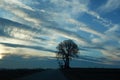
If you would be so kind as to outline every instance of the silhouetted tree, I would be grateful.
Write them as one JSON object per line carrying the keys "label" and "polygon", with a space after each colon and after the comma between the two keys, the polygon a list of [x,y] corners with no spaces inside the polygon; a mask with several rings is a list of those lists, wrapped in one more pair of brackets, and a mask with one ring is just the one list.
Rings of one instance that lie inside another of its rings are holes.
{"label": "silhouetted tree", "polygon": [[70,59],[71,57],[75,57],[77,54],[79,50],[77,45],[71,40],[64,40],[63,42],[59,43],[57,47],[56,47],[58,51],[56,57],[57,55],[58,63],[59,61],[59,66],[62,68],[70,68],[69,63],[70,63]]}

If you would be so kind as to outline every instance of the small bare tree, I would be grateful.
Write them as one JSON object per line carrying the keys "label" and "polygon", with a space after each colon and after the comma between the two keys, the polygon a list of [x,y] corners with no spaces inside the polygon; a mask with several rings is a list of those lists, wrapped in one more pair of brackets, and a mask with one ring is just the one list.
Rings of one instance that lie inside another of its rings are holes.
{"label": "small bare tree", "polygon": [[70,65],[70,59],[71,57],[75,57],[77,54],[79,50],[77,45],[71,40],[64,40],[63,42],[59,43],[57,47],[56,47],[58,51],[57,52],[57,56],[56,54],[57,58],[58,62],[59,62],[59,66],[62,68],[66,68],[66,69],[70,68],[69,63]]}

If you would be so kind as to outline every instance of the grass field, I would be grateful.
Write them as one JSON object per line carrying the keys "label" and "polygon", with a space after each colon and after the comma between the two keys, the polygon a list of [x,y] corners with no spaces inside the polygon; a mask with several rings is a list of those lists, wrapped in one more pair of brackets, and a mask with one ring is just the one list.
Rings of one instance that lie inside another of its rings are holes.
{"label": "grass field", "polygon": [[62,70],[65,76],[70,80],[120,80],[120,69],[106,69],[92,68],[71,68],[73,69],[63,70]]}

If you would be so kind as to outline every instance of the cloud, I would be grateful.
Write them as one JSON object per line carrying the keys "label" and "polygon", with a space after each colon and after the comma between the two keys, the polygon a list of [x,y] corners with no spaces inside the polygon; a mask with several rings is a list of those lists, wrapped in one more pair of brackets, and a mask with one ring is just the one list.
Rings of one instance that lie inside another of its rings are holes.
{"label": "cloud", "polygon": [[[43,38],[39,38],[41,37],[39,36],[43,34],[41,30],[36,29],[29,26],[27,26],[23,24],[22,24],[12,21],[6,19],[0,18],[0,26],[1,24],[0,28],[1,32],[0,31],[1,36],[9,38],[15,38],[17,41],[17,39],[24,40],[32,41],[36,42],[34,41],[38,42],[43,40]],[[41,33],[37,33],[40,31],[41,31]],[[39,39],[40,40],[37,39],[38,37]]]}
{"label": "cloud", "polygon": [[113,60],[113,63],[116,63],[116,61],[120,61],[120,55],[119,51],[120,52],[119,50],[120,46],[118,45],[119,43],[119,41],[120,37],[119,39],[120,33],[119,35],[120,30],[119,27],[120,29],[119,25],[115,24],[117,25],[115,25],[111,27],[107,30],[105,31],[104,35],[108,37],[102,40],[99,38],[92,37],[92,41],[95,47],[96,44],[96,47],[102,46],[100,47],[104,49],[99,49],[99,50],[101,53],[102,54],[112,62]]}
{"label": "cloud", "polygon": [[118,54],[120,54],[117,50],[116,52],[116,49],[112,50],[114,49],[110,50],[101,50],[102,54],[111,61],[120,61],[120,55]]}
{"label": "cloud", "polygon": [[114,40],[118,42],[119,42],[120,36],[120,25],[116,24],[114,25],[110,28],[108,30],[107,29],[105,33],[108,37],[109,35],[109,39]]}
{"label": "cloud", "polygon": [[[92,34],[102,37],[104,37],[104,34],[102,34],[98,32],[97,31],[90,28],[86,24],[79,22],[77,22],[74,18],[75,15],[79,13],[89,12],[89,14],[93,15],[92,12],[88,11],[87,5],[89,4],[89,1],[77,1],[79,0],[73,1],[68,1],[62,0],[64,1],[51,0],[53,1],[49,1],[55,5],[53,6],[57,6],[58,7],[57,9],[61,9],[62,7],[66,8],[60,13],[55,11],[57,10],[55,9],[54,8],[53,12],[52,12],[47,9],[43,9],[45,10],[44,14],[47,14],[47,17],[43,16],[43,18],[42,18],[44,23],[42,25],[40,29],[42,29],[42,32],[47,32],[48,34],[45,34],[38,36],[37,37],[38,33],[34,33],[28,30],[29,31],[20,28],[16,28],[16,27],[12,29],[12,26],[9,26],[11,27],[5,30],[5,32],[11,34],[9,35],[15,38],[21,39],[25,39],[35,41],[40,42],[39,39],[42,37],[40,36],[46,36],[50,39],[54,38],[53,36],[52,38],[49,34],[56,33],[55,37],[56,36],[58,36],[55,38],[61,37],[72,39],[78,42],[82,45],[88,45],[89,43],[89,41],[88,41],[75,32],[76,31],[82,30],[82,31]],[[23,16],[27,16],[28,20],[32,20],[29,17],[25,12],[20,9],[16,8],[20,11],[21,11],[23,12],[20,12],[20,16],[18,14],[17,14],[20,18],[21,15],[21,19]],[[77,27],[71,27],[71,32],[68,28],[67,30],[67,26],[69,28],[68,24],[69,26],[71,23],[75,25],[77,25]],[[36,39],[33,38],[38,37],[38,40]],[[70,12],[68,11],[72,10],[74,11]],[[34,15],[35,13],[31,14],[29,15]],[[73,8],[68,8],[71,6]],[[65,26],[65,28],[63,27],[60,26]],[[22,17],[21,14],[22,13],[23,13]],[[39,20],[37,20],[38,22],[39,24]],[[32,22],[36,23],[33,21],[32,21]],[[67,13],[69,12],[69,14]],[[36,17],[35,15],[34,17]],[[74,28],[74,32],[73,30]],[[60,3],[62,4],[59,4]],[[24,18],[25,20],[25,17]]]}
{"label": "cloud", "polygon": [[[47,14],[48,12],[48,16],[50,17],[43,17],[46,19],[51,20],[55,20],[53,21],[59,25],[50,25],[52,26],[66,26],[66,29],[69,24],[69,21],[66,20],[71,19],[73,19],[75,15],[79,13],[79,14],[82,13],[87,12],[87,13],[92,15],[92,17],[95,13],[93,14],[92,10],[91,12],[90,12],[87,7],[89,3],[90,2],[86,0],[84,1],[80,0],[72,1],[74,0],[70,1],[62,0],[63,1],[53,0],[49,1],[55,6],[58,8],[53,10],[53,12],[52,12],[48,10],[49,8],[45,10],[47,12],[45,13],[43,14]],[[17,8],[18,12],[14,10],[17,14],[19,17],[23,18],[28,21],[35,22],[33,23],[38,23],[39,25],[39,20],[32,18],[30,18],[28,14],[27,14],[22,10]],[[105,36],[103,35],[102,35],[96,31],[91,29],[87,27],[85,27],[86,25],[84,27],[80,27],[80,29],[86,32],[87,32],[98,35],[99,36]],[[71,34],[72,36],[71,35],[72,40],[74,38],[81,41],[85,40],[83,39],[78,36]],[[59,33],[61,32],[61,36],[62,35],[66,37],[69,38],[63,29],[60,31],[60,28],[58,28],[60,32]],[[46,24],[50,22],[43,21],[44,23],[43,25],[45,28],[44,24]],[[71,28],[71,30],[73,29],[77,30],[79,28],[75,27],[77,28]],[[100,16],[98,15],[94,16],[98,18]],[[57,9],[61,9],[58,13],[57,10]],[[49,30],[50,28],[53,29],[55,30],[54,28],[55,27],[51,28],[52,27],[48,28]],[[13,35],[15,34],[12,35],[16,36],[17,34]],[[64,11],[63,9],[62,7],[64,7]],[[56,29],[56,33],[58,30]],[[21,13],[22,13],[24,14],[21,15]],[[80,25],[83,26],[83,25],[84,24]],[[70,32],[68,31],[67,31],[68,33]],[[76,38],[79,37],[79,39]],[[13,13],[15,14],[14,11]],[[18,3],[17,1],[16,3]],[[48,2],[47,4],[49,4]],[[52,6],[51,8],[53,8]],[[60,11],[61,13],[59,13]],[[20,16],[19,15],[20,12]],[[34,12],[33,14],[35,14]],[[19,34],[21,33],[17,33]],[[61,11],[62,9],[62,12]]]}
{"label": "cloud", "polygon": [[107,2],[100,7],[99,10],[102,12],[111,12],[119,8],[120,8],[120,1],[118,0],[107,0]]}
{"label": "cloud", "polygon": [[[69,11],[71,11],[69,12],[73,14],[80,13],[86,10],[87,6],[89,3],[89,1],[87,0],[81,1],[83,0],[70,0],[72,1],[64,0],[59,1],[57,0],[51,0],[50,2],[52,3],[57,7],[64,12]],[[64,11],[63,9],[64,7]]]}
{"label": "cloud", "polygon": [[[48,28],[41,31],[42,30],[31,28],[28,26],[24,25],[11,21],[5,19],[1,19],[1,25],[2,25],[1,29],[3,33],[7,35],[8,36],[2,35],[0,42],[1,41],[3,43],[9,43],[14,44],[25,45],[29,46],[32,45],[37,46],[39,44],[42,46],[46,46],[46,43],[48,43],[48,44],[47,48],[51,48],[52,45],[57,46],[57,43],[54,41],[52,41],[54,38],[58,39],[56,38],[60,36],[56,35],[54,36],[50,36],[51,32],[52,31],[53,31],[54,27],[52,28],[50,28],[51,30],[49,33],[49,26]],[[62,33],[64,34],[68,34],[66,35],[70,34],[65,31],[60,30],[60,32],[58,27],[58,30],[56,27],[55,32],[58,33],[58,31],[62,34]],[[43,37],[47,36],[49,39],[53,39],[52,40],[46,41],[48,40]],[[45,34],[46,31],[48,34]],[[8,21],[7,22],[7,23],[4,22]]]}
{"label": "cloud", "polygon": [[[104,38],[108,38],[103,34],[105,33],[101,33],[96,30],[95,30],[91,28],[86,24],[81,22],[79,22],[76,20],[75,19],[76,16],[79,12],[79,18],[81,13],[82,14],[86,13],[96,18],[98,22],[99,22],[106,27],[107,25],[107,27],[112,25],[113,24],[109,21],[103,18],[97,13],[93,11],[88,8],[89,1],[82,2],[81,0],[79,2],[78,0],[74,1],[70,1],[62,0],[63,1],[52,0],[51,3],[53,3],[57,8],[58,9],[60,9],[59,11],[55,13],[55,12],[47,12],[51,15],[53,16],[49,19],[53,18],[51,19],[60,25],[63,26],[67,27],[65,29],[73,31],[77,31],[79,30],[77,26],[76,28],[76,24],[78,27],[78,25],[80,26],[80,30],[82,30],[82,31],[90,33],[98,36],[104,39]],[[68,26],[70,24],[74,24],[72,27]],[[77,5],[73,6],[75,5],[73,4],[79,4]],[[61,8],[64,8],[64,11],[63,9],[61,10]],[[73,9],[74,15],[72,12]],[[56,8],[55,10],[56,12]],[[59,4],[60,3],[62,4]],[[75,9],[77,10],[74,10]]]}
{"label": "cloud", "polygon": [[112,64],[112,61],[111,64],[109,63],[111,62],[107,60],[107,58],[98,58],[90,56],[83,55],[85,56],[80,56],[80,57],[73,60],[77,60],[80,61],[78,60],[89,62],[97,64],[99,64],[104,65],[102,64],[110,65]]}
{"label": "cloud", "polygon": [[7,43],[0,43],[1,44],[9,47],[18,48],[16,47],[23,48],[29,48],[38,50],[51,52],[56,53],[54,52],[56,51],[52,50],[39,46],[32,46],[28,45],[30,46],[24,45],[13,44]]}
{"label": "cloud", "polygon": [[[32,22],[36,24],[40,24],[40,20],[35,19],[35,18],[30,17],[30,15],[28,15],[28,14],[24,12],[25,11],[18,8],[14,8],[13,6],[10,10],[7,6],[7,8],[5,8],[17,16],[24,19],[24,20]],[[51,29],[53,29],[57,31],[55,32],[59,31],[59,35],[61,36],[61,35],[68,38],[71,38],[78,41],[82,41],[82,43],[85,43],[84,39],[80,38],[79,34],[78,36],[77,36],[72,33],[71,36],[72,37],[66,36],[70,34],[69,32],[69,34],[64,31],[61,30],[61,32],[59,27],[58,29],[60,30],[54,29],[55,27],[52,28],[51,26],[50,28],[43,25],[45,24],[42,25],[47,28],[49,28],[46,30]],[[25,34],[20,32],[20,30],[18,33],[17,29],[13,30],[12,29],[11,35],[15,37],[17,37],[21,35],[21,38],[29,37],[32,35],[28,36],[30,35],[23,35]],[[55,22],[59,23],[59,22],[63,23],[61,21],[64,21],[65,18],[64,17],[67,15],[63,15],[63,18],[62,15],[61,13],[59,16],[56,17]],[[68,7],[69,5],[73,7],[74,7],[72,3],[70,1]],[[56,19],[59,18],[60,15],[62,17],[60,18],[63,20],[59,21],[60,19]],[[43,20],[43,23],[44,21],[46,25],[47,23],[47,22]],[[46,18],[44,19],[48,19],[50,18]],[[75,5],[76,3],[77,2],[74,3]],[[55,5],[57,4],[56,2]],[[35,14],[34,12],[33,15]],[[55,18],[55,16],[53,17],[54,18]],[[55,25],[50,25],[53,26]],[[80,1],[76,1],[78,2]],[[67,13],[66,11],[65,13]],[[52,17],[51,15],[50,16]],[[69,18],[69,15],[68,16]],[[37,29],[37,26],[36,27]]]}
{"label": "cloud", "polygon": [[94,43],[98,43],[96,44],[103,42],[98,38],[93,38],[92,41]]}
{"label": "cloud", "polygon": [[[33,57],[35,56],[40,57],[55,57],[56,56],[55,53],[51,52],[50,51],[49,49],[48,52],[46,48],[46,50],[44,49],[43,51],[43,48],[36,47],[38,48],[33,47],[35,48],[31,47],[30,49],[30,46],[19,45],[9,44],[3,44],[5,45],[1,44],[0,45],[1,50],[2,48],[2,52],[0,52],[0,54],[5,56],[10,55],[20,55],[26,57],[24,56]],[[37,49],[39,48],[40,50]],[[23,47],[22,48],[22,46],[23,46]]]}
{"label": "cloud", "polygon": [[79,26],[75,29],[79,30],[84,31],[84,32],[92,34],[97,36],[103,39],[107,38],[107,36],[105,34],[91,28],[91,26],[89,26],[84,23],[78,21],[74,19],[69,19],[68,21],[76,25],[77,26]]}
{"label": "cloud", "polygon": [[24,4],[18,0],[10,1],[12,0],[2,0],[0,1],[1,5],[2,6],[6,5],[7,6],[19,7],[24,8],[29,10],[34,11],[31,7]]}
{"label": "cloud", "polygon": [[95,30],[91,29],[88,27],[80,27],[80,30],[93,34],[99,36],[101,38],[105,38],[107,37],[103,34]]}
{"label": "cloud", "polygon": [[[59,9],[62,7],[66,7],[65,8],[62,12],[63,13],[56,13],[55,14],[56,10],[55,8],[55,12],[50,13],[50,11],[47,11],[47,13],[48,13],[50,17],[47,17],[48,20],[52,18],[52,21],[53,19],[58,25],[52,25],[50,26],[56,26],[60,25],[58,26],[66,26],[66,30],[67,29],[67,25],[68,25],[70,24],[66,22],[69,22],[66,20],[71,19],[73,19],[70,17],[74,17],[75,14],[76,15],[76,13],[81,13],[86,12],[92,15],[92,17],[95,13],[93,15],[93,12],[88,10],[87,6],[89,2],[90,1],[77,1],[79,0],[73,1],[66,1],[64,0],[60,1],[54,0],[49,1],[54,4],[54,5],[59,7],[56,9]],[[80,27],[81,31],[82,30],[86,32],[87,32],[100,36],[104,37],[105,36],[99,33],[94,30],[91,29],[87,27],[85,27],[86,25],[83,27]],[[25,20],[35,22],[33,23],[38,23],[39,25],[39,20],[31,18],[29,18],[29,15],[28,17],[24,17]],[[73,10],[74,14],[75,12],[74,16],[73,13],[71,12],[68,14],[67,15],[69,8],[69,6],[73,7],[69,9],[72,10]],[[25,16],[23,12],[23,16],[20,17],[27,16],[25,13]],[[98,18],[99,15],[94,16]],[[74,29],[76,28],[73,29],[77,30],[79,28]],[[46,25],[46,20],[45,23]],[[81,25],[83,26],[83,24]],[[60,3],[62,4],[59,4]],[[74,6],[75,5],[77,6]]]}
{"label": "cloud", "polygon": [[[39,56],[43,55],[46,56],[48,55],[44,53],[48,53],[51,56],[55,55],[54,51],[56,50],[56,45],[57,47],[58,43],[66,39],[71,39],[75,41],[80,47],[81,53],[84,53],[84,51],[88,53],[92,52],[97,54],[98,53],[99,53],[106,56],[111,58],[111,56],[113,56],[112,50],[110,54],[110,50],[105,46],[112,46],[119,47],[115,45],[117,44],[119,40],[119,25],[115,24],[108,20],[104,18],[99,14],[97,12],[93,11],[89,8],[89,0],[39,0],[35,0],[35,3],[30,2],[33,0],[16,0],[9,3],[10,0],[4,0],[6,1],[1,1],[0,6],[1,10],[0,15],[0,25],[0,43],[5,46],[4,47],[6,51],[9,50],[8,54],[12,53],[14,55],[18,54],[34,56]],[[82,18],[85,16],[89,16],[92,23],[92,24],[87,21],[82,21],[81,17]],[[120,53],[116,52],[114,52],[115,56]],[[113,49],[113,51],[116,51],[118,49]],[[93,21],[98,21],[97,23]],[[22,51],[22,53],[19,52]],[[92,37],[90,36],[93,35]],[[31,54],[34,53],[36,54]]]}
{"label": "cloud", "polygon": [[[26,21],[34,23],[36,25],[40,24],[40,20],[36,19],[37,18],[32,17],[27,13],[23,10],[25,9],[28,10],[29,12],[29,10],[33,12],[34,10],[29,6],[28,6],[17,0],[13,1],[9,0],[2,0],[0,4],[1,4],[0,7],[1,8],[7,11],[20,18]],[[15,19],[15,18],[14,17],[14,19]]]}
{"label": "cloud", "polygon": [[[82,44],[80,45],[84,45],[88,43],[87,41],[78,34],[74,33],[76,32],[72,32],[59,28],[52,27],[54,28],[49,27],[49,29],[50,30],[46,30],[51,32],[52,30],[52,33],[56,33],[57,35],[65,38],[72,39],[80,43]],[[48,29],[48,27],[46,28]]]}
{"label": "cloud", "polygon": [[101,24],[102,25],[104,26],[102,27],[107,27],[107,28],[112,26],[113,25],[115,24],[111,22],[112,21],[102,17],[99,13],[88,9],[87,11],[86,9],[86,13],[94,17],[96,19],[92,19],[95,21]]}

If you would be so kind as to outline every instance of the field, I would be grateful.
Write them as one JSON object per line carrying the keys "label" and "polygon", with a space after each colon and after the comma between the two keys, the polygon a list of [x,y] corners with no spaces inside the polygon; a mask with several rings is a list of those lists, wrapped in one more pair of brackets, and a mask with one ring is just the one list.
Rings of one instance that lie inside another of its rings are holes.
{"label": "field", "polygon": [[[73,68],[69,69],[63,69],[59,71],[62,71],[62,74],[69,80],[120,80],[120,69],[112,69],[96,68]],[[47,69],[1,69],[0,72],[0,80],[15,80],[28,75],[33,75],[31,74],[47,71]],[[54,76],[53,74],[52,76]],[[48,70],[49,72],[49,69]]]}
{"label": "field", "polygon": [[62,71],[66,77],[70,80],[120,80],[120,69],[106,69],[92,68],[71,68],[73,69],[63,70]]}
{"label": "field", "polygon": [[43,69],[1,69],[0,72],[0,80],[14,80],[18,78],[22,77],[35,73],[40,72],[45,70]]}

